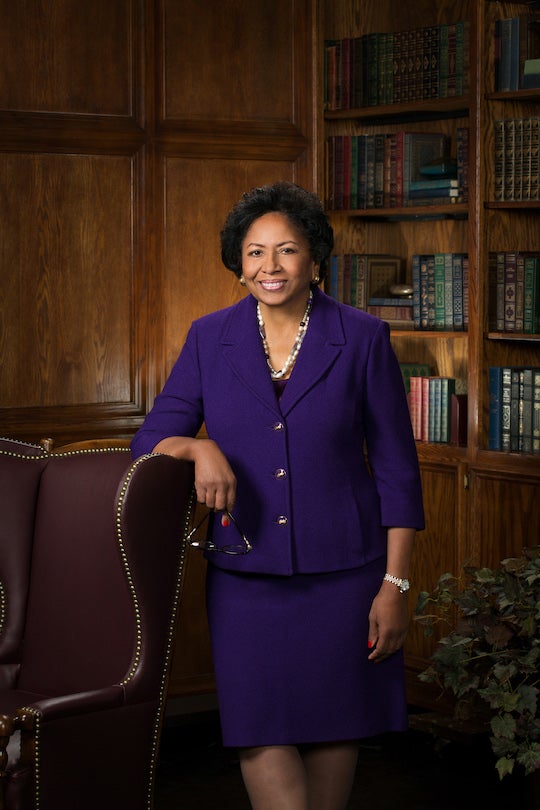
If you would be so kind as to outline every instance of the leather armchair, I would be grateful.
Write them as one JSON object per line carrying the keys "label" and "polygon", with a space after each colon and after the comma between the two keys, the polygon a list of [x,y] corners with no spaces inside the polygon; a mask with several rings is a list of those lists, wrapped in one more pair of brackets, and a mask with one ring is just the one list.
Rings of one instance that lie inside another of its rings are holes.
{"label": "leather armchair", "polygon": [[48,454],[36,445],[2,439],[0,449],[0,810],[136,810],[152,807],[155,770],[177,612],[184,568],[185,542],[193,505],[193,465],[162,455],[148,455],[132,463],[128,449],[102,448]]}

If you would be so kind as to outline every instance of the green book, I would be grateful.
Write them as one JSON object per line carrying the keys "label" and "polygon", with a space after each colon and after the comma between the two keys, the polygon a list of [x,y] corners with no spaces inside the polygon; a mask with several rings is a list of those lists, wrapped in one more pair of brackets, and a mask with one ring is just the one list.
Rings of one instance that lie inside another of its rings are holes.
{"label": "green book", "polygon": [[524,290],[524,323],[523,332],[529,334],[534,334],[540,332],[540,257],[532,255],[525,255]]}
{"label": "green book", "polygon": [[456,392],[456,380],[453,378],[441,378],[441,412],[440,441],[444,443],[450,442],[451,434],[451,408],[450,406],[452,394]]}
{"label": "green book", "polygon": [[436,253],[434,256],[434,271],[435,293],[435,321],[434,325],[436,330],[445,330],[445,253]]}

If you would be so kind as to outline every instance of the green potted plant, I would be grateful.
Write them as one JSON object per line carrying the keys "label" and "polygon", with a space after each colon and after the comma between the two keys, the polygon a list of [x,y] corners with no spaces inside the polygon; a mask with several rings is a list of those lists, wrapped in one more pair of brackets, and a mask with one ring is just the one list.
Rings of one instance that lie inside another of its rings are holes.
{"label": "green potted plant", "polygon": [[521,766],[528,775],[540,771],[540,546],[525,549],[520,557],[503,560],[498,568],[464,567],[462,577],[445,574],[441,576],[433,593],[420,592],[414,618],[422,624],[427,635],[433,634],[437,625],[450,627],[450,633],[440,639],[432,656],[430,667],[418,676],[425,682],[435,682],[454,697],[454,718],[485,728],[489,735],[499,777],[512,773],[516,765]]}

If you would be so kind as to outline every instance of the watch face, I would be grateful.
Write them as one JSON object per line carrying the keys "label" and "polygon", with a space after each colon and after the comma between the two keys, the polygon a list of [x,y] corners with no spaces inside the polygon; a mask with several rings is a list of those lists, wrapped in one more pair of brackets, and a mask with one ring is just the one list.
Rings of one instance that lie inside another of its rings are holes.
{"label": "watch face", "polygon": [[410,587],[410,583],[407,579],[403,579],[400,588],[400,590],[404,593],[408,591]]}

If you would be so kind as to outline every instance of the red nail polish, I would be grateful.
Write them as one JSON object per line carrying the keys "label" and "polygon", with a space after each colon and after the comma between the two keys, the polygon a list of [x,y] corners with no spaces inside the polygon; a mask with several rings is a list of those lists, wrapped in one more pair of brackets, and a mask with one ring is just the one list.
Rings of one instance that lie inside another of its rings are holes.
{"label": "red nail polish", "polygon": [[229,517],[225,514],[223,514],[221,518],[221,523],[223,527],[225,527],[229,526],[230,522]]}
{"label": "red nail polish", "polygon": [[370,650],[373,646],[374,646],[372,641],[370,640],[368,640],[367,645]]}

